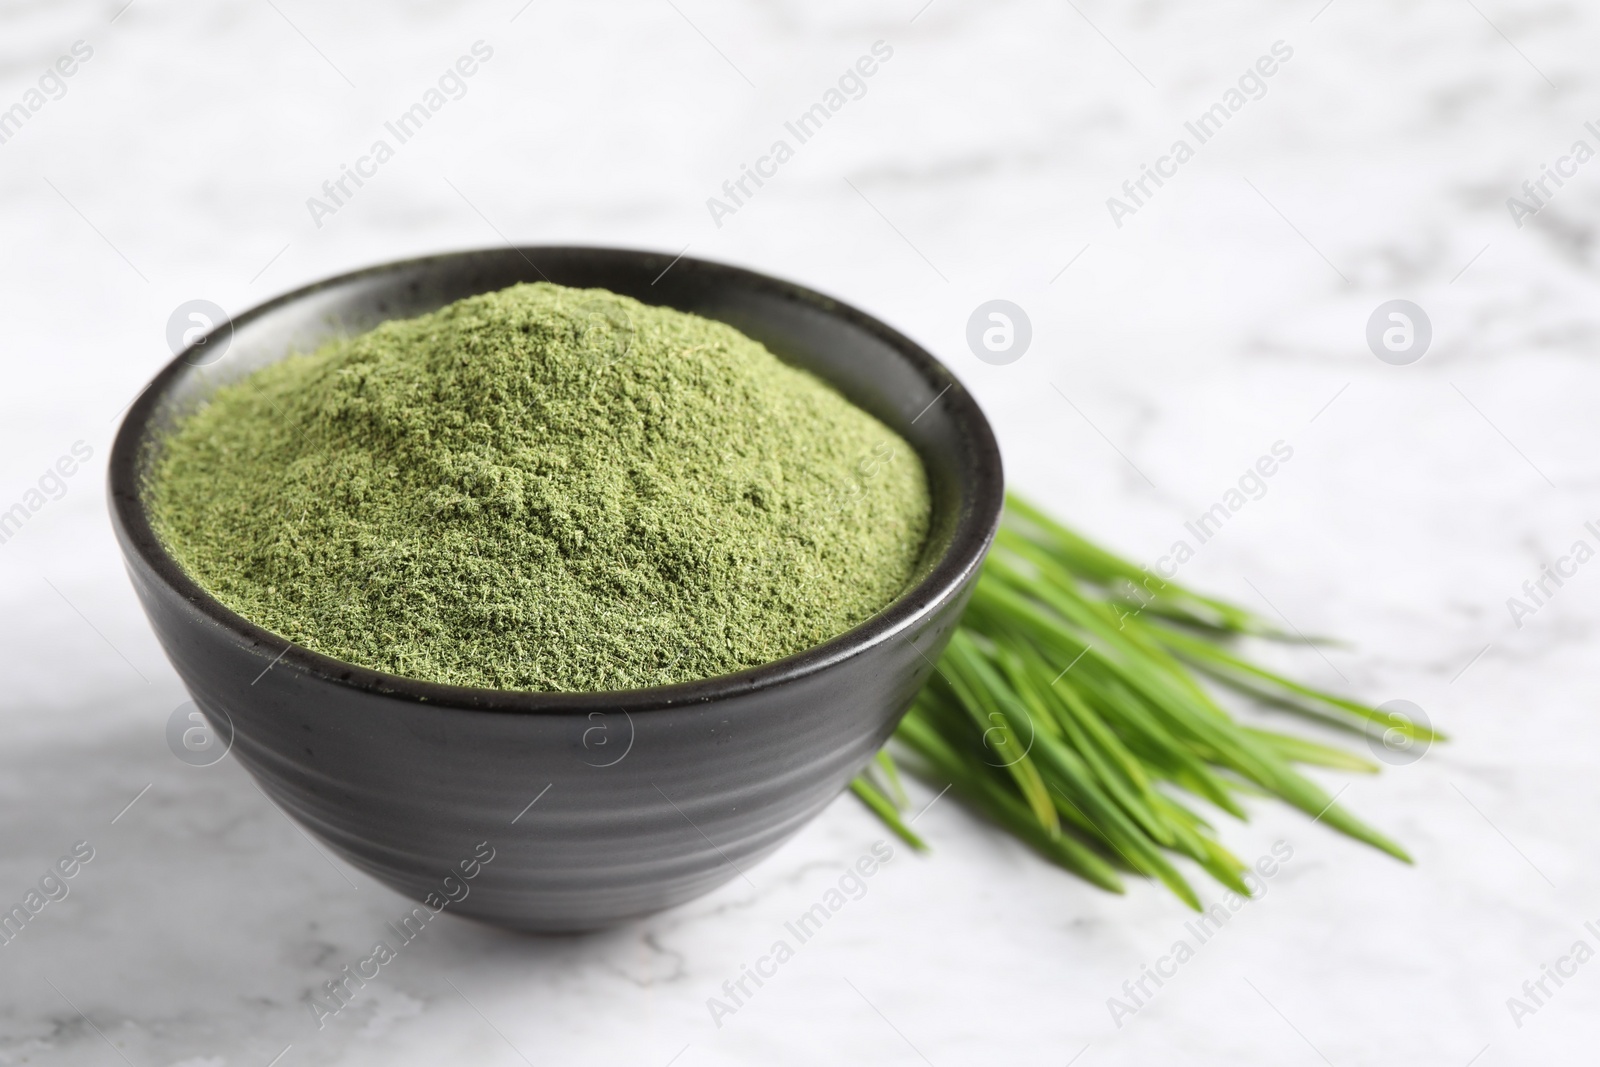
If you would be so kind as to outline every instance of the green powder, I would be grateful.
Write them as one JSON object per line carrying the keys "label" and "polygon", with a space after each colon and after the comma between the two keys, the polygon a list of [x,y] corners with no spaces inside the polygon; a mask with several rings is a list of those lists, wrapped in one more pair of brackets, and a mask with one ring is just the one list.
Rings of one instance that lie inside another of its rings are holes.
{"label": "green powder", "polygon": [[168,549],[197,582],[242,617],[309,649],[355,664],[415,679],[504,690],[583,691],[634,688],[717,676],[777,660],[837,636],[889,604],[912,578],[929,528],[929,490],[921,462],[905,441],[822,382],[727,325],[608,293],[538,283],[476,297],[275,363],[219,391],[166,439],[145,491],[153,524]]}

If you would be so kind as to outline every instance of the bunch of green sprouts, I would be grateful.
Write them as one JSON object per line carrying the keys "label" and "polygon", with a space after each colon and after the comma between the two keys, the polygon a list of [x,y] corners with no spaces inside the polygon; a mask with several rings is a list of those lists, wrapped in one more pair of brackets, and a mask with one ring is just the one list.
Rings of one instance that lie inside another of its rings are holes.
{"label": "bunch of green sprouts", "polygon": [[[955,635],[894,737],[921,778],[952,793],[1053,862],[1107,890],[1122,892],[1124,872],[1158,879],[1196,910],[1200,899],[1170,858],[1185,855],[1225,887],[1248,896],[1245,864],[1222,846],[1189,797],[1245,820],[1242,796],[1274,796],[1349,836],[1410,863],[1402,847],[1345,810],[1294,764],[1370,773],[1380,768],[1365,758],[1301,737],[1241,724],[1204,687],[1201,677],[1271,705],[1338,725],[1424,743],[1438,737],[1425,726],[1361,703],[1306,686],[1249,662],[1230,647],[1239,636],[1289,641],[1290,636],[1246,610],[1158,578],[1078,536],[1017,497],[1009,496],[1001,528]],[[851,788],[899,836],[918,849],[926,846],[901,817],[908,803],[894,762],[885,750]]]}

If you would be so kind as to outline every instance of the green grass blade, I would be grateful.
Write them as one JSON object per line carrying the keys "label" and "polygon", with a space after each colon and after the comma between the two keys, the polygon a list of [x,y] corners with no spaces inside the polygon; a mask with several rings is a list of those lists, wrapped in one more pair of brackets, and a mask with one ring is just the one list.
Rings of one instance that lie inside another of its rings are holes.
{"label": "green grass blade", "polygon": [[902,821],[895,805],[862,776],[857,776],[850,784],[851,791],[895,834],[916,851],[927,851],[929,846]]}
{"label": "green grass blade", "polygon": [[[1276,797],[1340,832],[1409,862],[1405,849],[1343,808],[1295,765],[1372,774],[1375,762],[1305,737],[1243,725],[1217,701],[1215,683],[1265,703],[1352,730],[1378,725],[1424,741],[1443,736],[1425,726],[1397,721],[1379,709],[1293,681],[1222,646],[1241,634],[1288,641],[1292,637],[1246,609],[1166,581],[1087,540],[1015,496],[1009,496],[1002,528],[934,678],[919,696],[895,736],[915,757],[911,769],[942,786],[1052,861],[1103,887],[1121,892],[1116,866],[1159,880],[1193,908],[1199,898],[1167,856],[1185,855],[1228,889],[1246,894],[1246,866],[1217,840],[1212,825],[1178,799],[1179,789],[1243,820],[1248,816],[1241,799]],[[905,793],[887,753],[852,788],[894,830]]]}

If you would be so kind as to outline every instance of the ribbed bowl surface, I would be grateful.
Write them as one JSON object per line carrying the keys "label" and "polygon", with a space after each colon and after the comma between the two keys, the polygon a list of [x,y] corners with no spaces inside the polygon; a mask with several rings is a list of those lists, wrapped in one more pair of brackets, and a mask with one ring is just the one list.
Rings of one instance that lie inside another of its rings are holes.
{"label": "ribbed bowl surface", "polygon": [[[996,528],[1003,497],[1001,463],[991,431],[974,401],[930,355],[880,322],[818,294],[759,274],[708,262],[626,250],[533,247],[452,254],[373,268],[291,293],[235,319],[226,356],[206,365],[186,352],[165,369],[131,408],[114,445],[109,474],[113,521],[134,587],[164,649],[200,708],[233,743],[231,752],[277,804],[351,863],[420,902],[499,925],[539,931],[594,930],[689,900],[748,870],[830,802],[886,740],[944,647]],[[600,287],[729,322],[789,361],[819,374],[911,441],[927,466],[934,493],[934,525],[918,580],[886,610],[842,637],[778,663],[710,681],[618,693],[546,694],[469,689],[416,682],[344,664],[293,645],[233,614],[198,588],[162,549],[143,514],[141,484],[166,428],[221,384],[325,338],[425,312],[465,296],[542,278],[566,285]]]}

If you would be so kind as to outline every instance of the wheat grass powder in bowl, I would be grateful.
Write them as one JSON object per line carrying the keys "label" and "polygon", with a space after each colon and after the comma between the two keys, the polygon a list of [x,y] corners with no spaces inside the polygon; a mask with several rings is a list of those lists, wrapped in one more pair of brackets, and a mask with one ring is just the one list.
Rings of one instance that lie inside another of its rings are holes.
{"label": "wheat grass powder in bowl", "polygon": [[143,490],[154,527],[168,551],[199,585],[240,616],[306,648],[356,665],[424,681],[510,690],[573,692],[629,689],[711,678],[778,660],[836,637],[888,605],[914,577],[929,525],[929,488],[921,460],[904,440],[823,382],[725,324],[599,290],[534,283],[480,295],[273,363],[217,391],[164,439]]}

